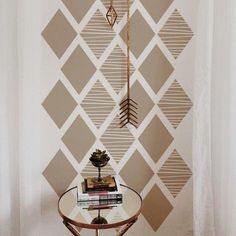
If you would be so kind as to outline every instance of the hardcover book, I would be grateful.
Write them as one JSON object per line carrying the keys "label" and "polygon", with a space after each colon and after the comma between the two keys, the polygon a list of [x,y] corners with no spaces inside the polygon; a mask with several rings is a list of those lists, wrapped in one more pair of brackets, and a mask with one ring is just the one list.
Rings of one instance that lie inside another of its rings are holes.
{"label": "hardcover book", "polygon": [[122,200],[122,194],[120,185],[116,179],[114,178],[117,190],[115,191],[109,191],[106,189],[101,189],[99,192],[98,190],[94,191],[88,191],[88,193],[85,189],[85,182],[79,183],[77,187],[77,200],[78,202],[87,201],[102,201],[115,200],[119,201]]}

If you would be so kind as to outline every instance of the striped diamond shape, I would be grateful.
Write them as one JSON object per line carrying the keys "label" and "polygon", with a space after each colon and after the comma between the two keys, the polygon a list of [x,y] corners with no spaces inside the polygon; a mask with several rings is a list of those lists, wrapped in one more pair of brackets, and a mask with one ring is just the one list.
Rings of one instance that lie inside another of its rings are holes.
{"label": "striped diamond shape", "polygon": [[177,59],[180,54],[184,49],[193,36],[193,32],[180,14],[177,9],[172,13],[172,14],[163,27],[159,33],[159,35],[162,40],[175,59]]}
{"label": "striped diamond shape", "polygon": [[118,162],[122,159],[125,154],[134,141],[134,138],[126,126],[121,129],[120,126],[120,122],[119,117],[115,117],[115,118],[110,125],[103,135],[102,134],[101,140],[106,148],[109,152],[114,160]]}
{"label": "striped diamond shape", "polygon": [[188,96],[187,96],[185,92],[178,82],[175,80],[167,91],[162,98],[158,104],[162,111],[170,122],[174,128],[177,128],[178,126],[191,108],[192,107],[192,103]]}
{"label": "striped diamond shape", "polygon": [[[119,46],[116,46],[110,55],[106,60],[101,68],[101,71],[105,77],[111,85],[116,92],[117,93],[119,93],[122,88],[123,88],[127,81],[127,60],[126,56]],[[130,69],[131,77],[135,69],[131,63]]]}
{"label": "striped diamond shape", "polygon": [[99,10],[97,10],[93,17],[90,20],[81,33],[82,38],[84,39],[97,58],[99,59],[100,57],[103,53],[112,40],[114,38],[115,34],[114,30],[110,27],[106,19]]}
{"label": "striped diamond shape", "polygon": [[114,107],[115,103],[102,84],[101,84],[98,80],[82,102],[81,105],[98,129],[99,128],[103,123]]}
{"label": "striped diamond shape", "polygon": [[170,156],[161,168],[159,172],[158,171],[158,175],[166,186],[170,192],[173,196],[175,198],[182,189],[192,175],[191,171],[179,154],[175,149]]}

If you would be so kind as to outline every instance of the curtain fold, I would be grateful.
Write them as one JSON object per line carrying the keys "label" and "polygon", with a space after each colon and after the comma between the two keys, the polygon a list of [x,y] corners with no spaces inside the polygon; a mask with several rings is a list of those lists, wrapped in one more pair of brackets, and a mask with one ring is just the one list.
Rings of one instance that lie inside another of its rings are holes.
{"label": "curtain fold", "polygon": [[0,30],[1,34],[0,39],[0,50],[1,54],[0,59],[0,69],[1,73],[0,86],[0,96],[1,94],[0,103],[0,154],[0,210],[0,235],[18,235],[20,226],[20,216],[19,179],[19,147],[18,143],[19,133],[19,128],[18,91],[18,84],[19,86],[18,76],[17,27],[17,1],[0,1]]}
{"label": "curtain fold", "polygon": [[236,180],[235,176],[236,166],[236,137],[235,133],[236,129],[235,122],[236,118],[235,114],[236,110],[236,101],[235,97],[236,89],[235,83],[236,75],[235,71],[236,65],[236,49],[235,45],[236,33],[236,22],[235,18],[236,6],[236,2],[232,0],[224,1],[216,1],[214,11],[215,15],[214,20],[214,36],[213,66],[212,89],[212,135],[213,139],[212,141],[213,177],[215,213],[215,217],[216,231],[217,235],[223,235],[232,236],[236,235],[235,222],[236,221],[235,212],[236,191],[235,188]]}
{"label": "curtain fold", "polygon": [[236,235],[235,221],[236,221],[236,192],[235,188],[236,184],[236,128],[235,124],[236,116],[236,101],[235,97],[236,91],[236,75],[235,71],[236,65],[236,19],[235,15],[236,9],[236,2],[232,0],[220,1],[222,0],[202,0],[199,3],[197,42],[196,75],[194,87],[195,98],[193,150],[194,194],[194,228],[195,236],[232,236]]}
{"label": "curtain fold", "polygon": [[40,110],[41,108],[40,99],[40,29],[39,25],[40,19],[40,1],[20,0],[0,0],[0,50],[1,54],[0,59],[0,69],[1,73],[0,86],[0,179],[0,235],[9,236],[23,236],[40,235],[41,209],[40,203],[41,199],[41,173],[40,140]]}
{"label": "curtain fold", "polygon": [[213,29],[214,24],[213,20],[214,14],[214,0],[209,0],[205,1],[199,1],[197,30],[196,35],[197,38],[196,43],[196,63],[194,83],[194,103],[193,132],[193,176],[194,180],[193,197],[194,221],[194,236],[215,236],[214,215],[213,190],[212,181],[212,170],[211,166],[212,162],[211,155],[212,152],[211,147],[211,93],[212,71]]}

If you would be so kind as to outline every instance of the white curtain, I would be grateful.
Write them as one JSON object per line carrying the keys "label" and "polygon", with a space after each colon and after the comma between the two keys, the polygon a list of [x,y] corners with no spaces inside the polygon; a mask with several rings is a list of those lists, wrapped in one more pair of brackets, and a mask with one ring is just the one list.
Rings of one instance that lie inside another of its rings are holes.
{"label": "white curtain", "polygon": [[39,57],[40,53],[38,32],[40,27],[38,26],[40,9],[40,1],[22,0],[0,0],[0,236],[17,236],[40,235],[40,179],[41,175],[40,170],[40,129],[39,125],[40,109],[40,90]]}
{"label": "white curtain", "polygon": [[198,23],[198,29],[196,35],[197,46],[196,67],[196,76],[194,86],[194,126],[193,149],[194,195],[194,230],[195,236],[236,236],[236,137],[236,71],[236,0],[199,0]]}

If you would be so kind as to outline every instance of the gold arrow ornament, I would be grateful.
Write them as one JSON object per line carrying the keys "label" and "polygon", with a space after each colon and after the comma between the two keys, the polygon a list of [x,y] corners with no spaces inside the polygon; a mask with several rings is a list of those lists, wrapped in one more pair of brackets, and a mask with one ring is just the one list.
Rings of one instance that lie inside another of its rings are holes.
{"label": "gold arrow ornament", "polygon": [[138,115],[137,111],[138,107],[136,106],[138,105],[132,98],[131,100],[130,81],[130,0],[127,0],[127,98],[120,103],[120,117],[121,123],[120,121],[121,128],[128,124],[130,124],[137,128],[138,122],[137,123],[138,118],[137,115]]}

